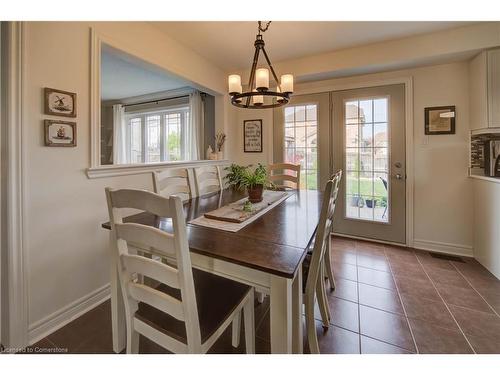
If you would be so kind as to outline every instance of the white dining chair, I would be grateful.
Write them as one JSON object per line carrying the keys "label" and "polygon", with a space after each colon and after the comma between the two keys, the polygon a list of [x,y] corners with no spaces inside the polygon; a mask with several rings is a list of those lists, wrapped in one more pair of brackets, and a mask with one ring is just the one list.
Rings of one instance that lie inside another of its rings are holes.
{"label": "white dining chair", "polygon": [[301,168],[300,164],[280,163],[276,164],[270,164],[268,167],[268,174],[269,172],[268,180],[274,185],[276,189],[281,190],[300,190],[300,172]]}
{"label": "white dining chair", "polygon": [[204,167],[195,168],[194,170],[196,186],[197,191],[197,195],[200,196],[220,191],[222,190],[222,182],[220,174],[219,166],[208,166]]}
{"label": "white dining chair", "polygon": [[[177,196],[166,198],[151,192],[130,189],[114,190],[106,187],[107,200],[112,232],[116,241],[116,249],[119,260],[118,272],[124,300],[126,321],[127,342],[126,353],[137,353],[139,349],[139,335],[142,334],[159,345],[174,353],[206,353],[231,323],[233,323],[233,346],[238,346],[240,316],[243,311],[246,349],[247,353],[255,353],[254,292],[253,288],[200,270],[192,269],[185,222],[181,198]],[[150,226],[133,223],[123,223],[123,210],[136,209],[148,212],[163,218],[172,218],[173,234]],[[151,254],[151,259],[137,254],[136,248]],[[163,263],[160,258],[172,258],[176,266]],[[148,280],[147,284],[141,280]]]}
{"label": "white dining chair", "polygon": [[184,168],[176,168],[174,169],[167,169],[163,171],[155,171],[152,173],[153,177],[153,191],[158,194],[167,197],[171,195],[179,195],[183,201],[188,200],[192,198],[188,171]]}
{"label": "white dining chair", "polygon": [[303,264],[305,284],[304,302],[305,306],[306,327],[308,340],[309,349],[311,353],[319,353],[319,346],[317,338],[314,313],[316,298],[317,300],[321,315],[324,328],[328,328],[331,317],[328,305],[324,282],[325,278],[325,263],[331,260],[325,258],[330,242],[330,236],[333,224],[333,219],[342,171],[338,171],[327,183],[323,197],[323,201],[318,225],[312,252],[306,258]]}

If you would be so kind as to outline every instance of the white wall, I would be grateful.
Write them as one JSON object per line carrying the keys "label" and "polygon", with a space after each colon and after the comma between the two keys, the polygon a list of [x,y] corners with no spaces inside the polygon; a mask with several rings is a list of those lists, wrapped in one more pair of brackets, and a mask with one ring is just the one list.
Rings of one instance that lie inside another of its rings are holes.
{"label": "white wall", "polygon": [[[94,26],[110,38],[125,43],[139,56],[215,93],[225,90],[225,76],[223,72],[201,57],[146,23],[88,23],[30,22],[25,24],[26,40],[26,68],[24,140],[26,149],[26,249],[28,261],[29,324],[33,335],[41,334],[67,312],[90,297],[100,298],[106,294],[103,288],[109,282],[107,244],[108,232],[100,228],[100,224],[108,219],[104,191],[105,186],[120,187],[145,188],[152,189],[150,174],[88,180],[84,172],[90,165],[90,27]],[[77,148],[51,148],[43,146],[43,119],[56,117],[43,115],[43,87],[57,88],[77,93]],[[225,116],[218,114],[220,122],[219,127],[224,127]]]}
{"label": "white wall", "polygon": [[[413,77],[414,145],[413,153],[415,189],[414,194],[414,238],[416,247],[471,255],[473,242],[472,225],[473,221],[472,188],[471,181],[467,178],[469,114],[468,105],[468,70],[467,61],[414,69],[312,82],[297,85],[296,94],[330,91],[352,85],[360,85],[375,82],[382,84],[384,80],[405,77]],[[457,112],[456,135],[424,136],[424,107],[455,104]],[[253,157],[249,154],[243,154],[242,128],[244,118],[263,118],[264,129],[272,128],[272,112],[234,109],[235,126],[229,128],[228,139],[233,140],[231,158],[240,163],[246,163]],[[272,131],[264,132],[264,152],[261,158],[262,163],[272,160]]]}

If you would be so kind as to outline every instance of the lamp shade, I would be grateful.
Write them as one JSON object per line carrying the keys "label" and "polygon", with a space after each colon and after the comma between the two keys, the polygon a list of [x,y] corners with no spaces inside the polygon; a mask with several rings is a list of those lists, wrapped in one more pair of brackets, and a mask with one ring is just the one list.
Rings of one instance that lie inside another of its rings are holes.
{"label": "lamp shade", "polygon": [[229,93],[233,95],[237,93],[241,93],[242,91],[241,79],[240,75],[233,74],[235,75],[229,75],[228,79]]}
{"label": "lamp shade", "polygon": [[286,74],[281,76],[281,85],[280,85],[283,92],[284,93],[293,93],[294,83],[294,78],[292,74]]}
{"label": "lamp shade", "polygon": [[265,68],[261,68],[256,70],[256,78],[255,76],[256,82],[256,89],[259,91],[264,91],[269,89],[269,70]]}

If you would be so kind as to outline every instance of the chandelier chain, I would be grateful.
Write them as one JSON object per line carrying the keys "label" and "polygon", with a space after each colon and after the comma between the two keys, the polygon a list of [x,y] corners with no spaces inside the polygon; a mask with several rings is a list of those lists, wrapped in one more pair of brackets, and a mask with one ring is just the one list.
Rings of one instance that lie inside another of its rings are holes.
{"label": "chandelier chain", "polygon": [[267,22],[265,26],[266,27],[262,27],[262,21],[258,21],[258,25],[259,35],[261,35],[261,32],[266,32],[268,29],[272,21]]}

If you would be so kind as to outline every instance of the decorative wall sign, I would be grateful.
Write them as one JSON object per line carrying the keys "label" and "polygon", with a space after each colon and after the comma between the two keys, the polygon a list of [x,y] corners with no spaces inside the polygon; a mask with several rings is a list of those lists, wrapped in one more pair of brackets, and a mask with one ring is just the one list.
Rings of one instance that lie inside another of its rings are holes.
{"label": "decorative wall sign", "polygon": [[244,152],[262,152],[262,120],[261,119],[257,120],[244,120]]}
{"label": "decorative wall sign", "polygon": [[49,115],[53,115],[71,117],[76,117],[76,93],[67,92],[50,88],[44,88],[45,104],[45,114]]}
{"label": "decorative wall sign", "polygon": [[455,106],[442,106],[440,107],[431,107],[425,108],[425,134],[428,135],[455,134],[455,116],[456,118]]}
{"label": "decorative wall sign", "polygon": [[44,120],[45,138],[45,145],[52,147],[76,147],[76,123],[74,122],[59,121],[53,120]]}

